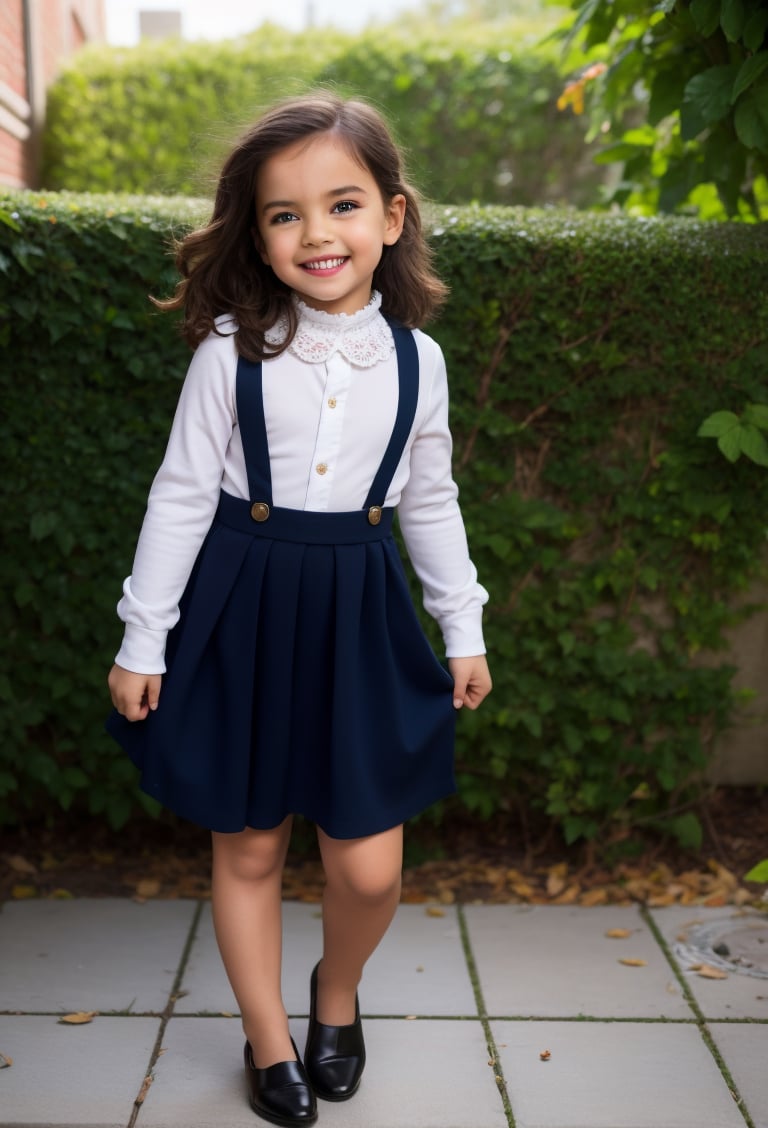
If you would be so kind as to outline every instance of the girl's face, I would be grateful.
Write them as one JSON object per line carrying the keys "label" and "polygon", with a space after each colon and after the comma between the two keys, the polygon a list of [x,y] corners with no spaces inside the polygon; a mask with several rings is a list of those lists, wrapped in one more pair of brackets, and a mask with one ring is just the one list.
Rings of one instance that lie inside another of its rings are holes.
{"label": "girl's face", "polygon": [[268,158],[259,172],[256,191],[257,245],[263,261],[310,307],[332,313],[353,314],[370,302],[373,272],[381,259],[383,246],[396,243],[402,231],[406,204],[405,197],[399,194],[386,204],[372,174],[357,162],[340,139],[326,132],[294,144]]}

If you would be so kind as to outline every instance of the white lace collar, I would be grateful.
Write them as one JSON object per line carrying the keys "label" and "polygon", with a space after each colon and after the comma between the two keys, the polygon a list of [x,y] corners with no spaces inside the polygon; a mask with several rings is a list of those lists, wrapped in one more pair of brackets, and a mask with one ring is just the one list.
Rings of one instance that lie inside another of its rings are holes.
{"label": "white lace collar", "polygon": [[[324,363],[337,351],[352,364],[366,369],[388,358],[394,348],[394,341],[388,324],[380,314],[381,294],[375,291],[370,301],[364,308],[353,314],[332,314],[309,307],[302,301],[295,299],[299,315],[298,328],[288,350],[300,359],[310,363]],[[281,319],[266,335],[267,342],[276,343],[284,338],[287,323]]]}

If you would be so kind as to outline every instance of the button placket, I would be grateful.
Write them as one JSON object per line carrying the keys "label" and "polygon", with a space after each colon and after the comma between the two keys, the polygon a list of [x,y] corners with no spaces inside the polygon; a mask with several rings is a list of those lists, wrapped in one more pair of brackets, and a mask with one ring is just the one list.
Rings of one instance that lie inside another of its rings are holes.
{"label": "button placket", "polygon": [[320,408],[318,424],[307,491],[306,505],[308,509],[321,511],[329,508],[334,478],[334,472],[340,449],[344,418],[344,410],[352,374],[351,366],[340,354],[335,354],[325,363],[326,377]]}

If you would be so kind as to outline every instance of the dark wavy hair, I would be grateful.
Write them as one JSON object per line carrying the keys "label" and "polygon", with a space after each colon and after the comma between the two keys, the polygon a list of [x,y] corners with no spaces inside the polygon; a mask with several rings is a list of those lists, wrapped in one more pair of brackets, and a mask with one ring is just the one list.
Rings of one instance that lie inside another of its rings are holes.
{"label": "dark wavy hair", "polygon": [[[282,101],[264,114],[241,138],[221,169],[211,218],[206,226],[190,233],[176,245],[176,262],[181,278],[172,298],[154,303],[163,310],[183,310],[182,333],[193,349],[215,328],[214,319],[223,314],[232,315],[237,323],[237,350],[243,356],[256,362],[284,351],[296,333],[297,315],[290,290],[261,259],[253,239],[257,224],[255,203],[257,175],[266,160],[292,144],[325,132],[342,139],[355,159],[369,171],[379,187],[385,206],[399,193],[407,199],[403,230],[397,243],[383,246],[382,257],[373,275],[373,287],[382,293],[382,312],[411,328],[419,327],[436,313],[448,291],[433,269],[431,253],[424,236],[419,209],[419,195],[403,176],[401,156],[381,115],[364,101],[344,99],[322,92]],[[279,345],[265,344],[265,333],[282,315],[288,324],[287,336]]]}

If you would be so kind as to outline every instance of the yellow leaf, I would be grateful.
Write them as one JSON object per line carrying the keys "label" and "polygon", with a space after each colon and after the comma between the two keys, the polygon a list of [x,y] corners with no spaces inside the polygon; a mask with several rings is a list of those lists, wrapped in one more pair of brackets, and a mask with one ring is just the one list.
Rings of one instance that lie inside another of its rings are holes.
{"label": "yellow leaf", "polygon": [[74,899],[71,892],[62,888],[56,888],[49,895],[49,899],[64,900]]}
{"label": "yellow leaf", "polygon": [[445,910],[437,907],[432,906],[428,906],[425,910],[425,915],[432,917],[445,917]]}
{"label": "yellow leaf", "polygon": [[36,887],[29,885],[17,884],[12,887],[11,892],[12,898],[20,900],[36,898],[38,894]]}
{"label": "yellow leaf", "polygon": [[78,1025],[90,1023],[98,1012],[76,1012],[61,1016],[58,1020],[59,1024]]}
{"label": "yellow leaf", "polygon": [[157,879],[143,879],[136,884],[135,891],[136,896],[146,898],[155,896],[160,892],[161,884]]}
{"label": "yellow leaf", "polygon": [[621,958],[618,962],[624,966],[633,967],[642,967],[647,966],[647,962],[645,960],[633,958]]}
{"label": "yellow leaf", "polygon": [[697,974],[701,977],[716,980],[723,980],[728,978],[728,974],[721,970],[706,964],[702,964],[697,969]]}
{"label": "yellow leaf", "polygon": [[632,930],[624,928],[613,928],[605,931],[605,937],[613,939],[628,939],[632,934]]}
{"label": "yellow leaf", "polygon": [[455,894],[453,890],[449,889],[443,889],[440,893],[439,898],[442,904],[453,904],[455,901]]}

